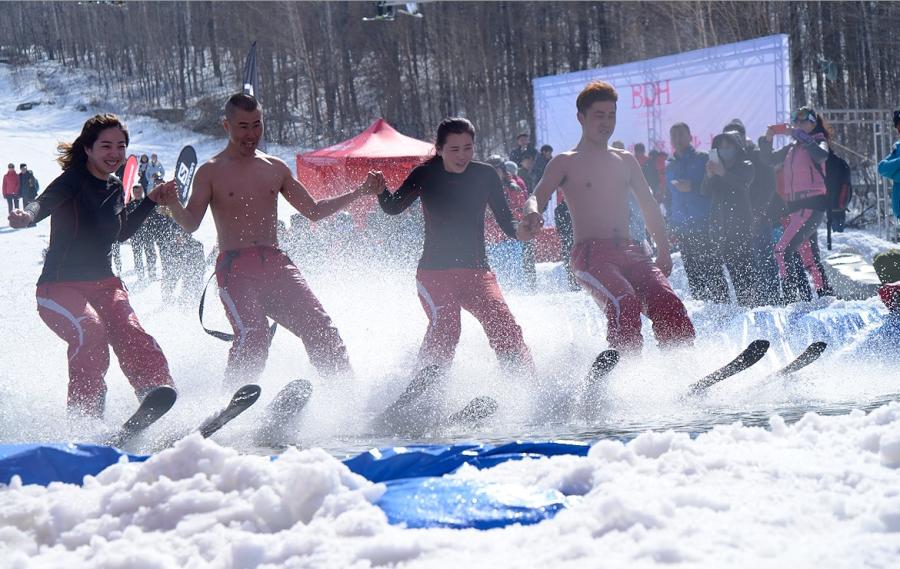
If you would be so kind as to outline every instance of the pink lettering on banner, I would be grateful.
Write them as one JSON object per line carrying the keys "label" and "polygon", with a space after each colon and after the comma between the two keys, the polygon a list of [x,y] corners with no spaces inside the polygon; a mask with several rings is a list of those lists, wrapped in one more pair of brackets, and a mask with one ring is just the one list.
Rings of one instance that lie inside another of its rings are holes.
{"label": "pink lettering on banner", "polygon": [[671,97],[670,80],[651,82],[631,85],[632,103],[632,109],[662,105],[667,105],[671,104]]}

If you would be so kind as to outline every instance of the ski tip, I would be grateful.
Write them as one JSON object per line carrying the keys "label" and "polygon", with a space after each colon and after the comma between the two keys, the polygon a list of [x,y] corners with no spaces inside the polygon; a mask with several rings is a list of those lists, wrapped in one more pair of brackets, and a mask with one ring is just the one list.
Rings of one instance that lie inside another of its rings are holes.
{"label": "ski tip", "polygon": [[235,403],[242,401],[249,401],[251,404],[259,398],[261,394],[261,387],[256,384],[248,384],[239,388],[232,397],[232,402]]}
{"label": "ski tip", "polygon": [[470,405],[475,407],[485,414],[489,415],[495,413],[499,407],[499,403],[493,398],[489,396],[480,396],[473,399],[470,403]]}
{"label": "ski tip", "polygon": [[754,353],[758,353],[763,354],[768,350],[770,346],[770,341],[762,339],[758,339],[751,342],[747,349],[747,351]]}
{"label": "ski tip", "polygon": [[812,353],[819,354],[823,353],[829,344],[823,341],[818,341],[811,344],[806,350]]}
{"label": "ski tip", "polygon": [[177,391],[174,387],[167,385],[163,385],[150,390],[146,395],[141,402],[141,406],[151,406],[154,408],[164,409],[163,413],[173,406],[177,398]]}
{"label": "ski tip", "polygon": [[609,349],[600,353],[595,359],[593,367],[607,367],[618,364],[620,358],[620,354],[617,350]]}

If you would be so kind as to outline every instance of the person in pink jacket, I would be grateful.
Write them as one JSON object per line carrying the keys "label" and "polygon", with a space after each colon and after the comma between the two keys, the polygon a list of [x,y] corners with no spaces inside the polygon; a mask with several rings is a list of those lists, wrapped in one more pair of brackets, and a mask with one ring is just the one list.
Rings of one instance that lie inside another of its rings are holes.
{"label": "person in pink jacket", "polygon": [[820,297],[833,294],[823,271],[806,245],[815,234],[828,209],[827,190],[825,179],[825,164],[829,155],[830,128],[821,116],[811,107],[803,106],[795,112],[793,118],[792,142],[776,152],[771,151],[775,134],[789,134],[785,132],[777,132],[777,126],[770,126],[760,142],[763,159],[773,167],[783,163],[784,199],[787,209],[788,221],[783,233],[775,247],[774,254],[782,282],[787,278],[786,256],[789,251],[798,251]]}
{"label": "person in pink jacket", "polygon": [[3,198],[6,198],[10,214],[14,210],[19,208],[20,192],[19,176],[15,169],[15,165],[10,162],[7,173],[3,176],[2,189]]}

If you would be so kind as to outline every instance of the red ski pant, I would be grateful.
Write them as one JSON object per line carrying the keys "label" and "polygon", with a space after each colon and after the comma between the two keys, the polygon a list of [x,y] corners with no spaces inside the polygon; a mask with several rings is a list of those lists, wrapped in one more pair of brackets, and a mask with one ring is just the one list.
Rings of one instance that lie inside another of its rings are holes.
{"label": "red ski pant", "polygon": [[785,260],[786,252],[796,250],[800,256],[804,267],[810,275],[817,290],[821,290],[827,286],[826,278],[822,270],[816,262],[809,239],[815,234],[818,226],[824,217],[824,212],[810,209],[803,209],[792,212],[789,216],[782,235],[774,249],[774,254],[779,270],[780,278],[785,279],[787,275]]}
{"label": "red ski pant", "polygon": [[36,293],[39,316],[51,330],[68,344],[69,375],[68,406],[72,409],[96,416],[103,415],[106,390],[104,378],[109,366],[109,345],[113,348],[124,374],[140,399],[150,389],[163,385],[173,385],[166,358],[154,338],[143,330],[129,302],[128,295],[118,277],[112,277],[97,281],[74,281],[39,284]]}
{"label": "red ski pant", "polygon": [[460,268],[454,269],[417,271],[417,288],[420,301],[429,319],[429,324],[419,354],[419,365],[436,364],[443,367],[451,363],[461,335],[461,309],[467,310],[480,322],[488,338],[489,344],[504,364],[514,366],[520,372],[534,374],[534,365],[530,352],[524,342],[521,328],[516,322],[503,297],[494,274],[488,270]]}
{"label": "red ski pant", "polygon": [[235,335],[229,354],[226,376],[226,384],[255,380],[264,369],[270,342],[270,335],[267,316],[302,340],[312,363],[323,375],[350,373],[351,369],[345,346],[335,326],[295,265],[284,252],[272,247],[260,246],[220,253],[217,262],[216,271],[219,293]]}
{"label": "red ski pant", "polygon": [[641,334],[641,314],[643,310],[652,322],[654,332],[661,346],[693,342],[695,331],[682,301],[674,292],[665,276],[652,261],[642,245],[632,241],[588,240],[574,245],[571,262],[574,275],[601,307],[605,307],[608,323],[607,341],[612,348],[624,351],[639,351],[643,345],[643,338]]}

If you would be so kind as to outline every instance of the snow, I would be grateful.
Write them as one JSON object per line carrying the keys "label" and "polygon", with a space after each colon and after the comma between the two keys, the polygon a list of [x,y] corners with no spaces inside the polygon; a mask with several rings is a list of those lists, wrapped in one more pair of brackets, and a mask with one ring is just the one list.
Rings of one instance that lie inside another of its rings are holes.
{"label": "snow", "polygon": [[[373,431],[371,417],[402,389],[426,320],[415,297],[412,268],[390,271],[318,261],[303,269],[344,336],[358,375],[354,381],[322,382],[305,359],[299,340],[282,331],[276,336],[262,384],[265,400],[291,378],[310,377],[316,390],[294,447],[270,461],[267,450],[247,445],[255,409],[211,440],[188,437],[143,463],[120,463],[79,485],[0,486],[0,567],[235,567],[660,567],[895,567],[900,559],[900,414],[897,363],[858,356],[853,347],[886,319],[879,300],[816,302],[753,310],[686,302],[700,335],[694,352],[659,353],[648,331],[645,359],[625,362],[609,379],[608,398],[599,417],[569,416],[567,402],[578,396],[577,381],[605,341],[603,315],[582,292],[508,297],[540,369],[539,385],[530,386],[500,373],[476,323],[467,317],[446,400],[450,409],[479,393],[494,395],[502,405],[496,421],[478,432],[428,434],[425,441],[572,438],[596,441],[587,457],[565,456],[508,462],[484,471],[465,466],[450,477],[512,491],[520,487],[563,494],[569,507],[544,523],[490,530],[410,529],[391,524],[377,504],[385,489],[350,472],[338,459],[358,450],[406,442]],[[36,316],[33,293],[50,225],[15,232],[0,222],[3,321],[0,327],[0,442],[89,440],[130,413],[135,400],[114,358],[110,369],[107,423],[69,421],[65,415],[66,349]],[[125,246],[123,276],[138,316],[166,353],[181,395],[167,420],[153,427],[132,451],[149,452],[194,425],[217,405],[227,345],[199,333],[194,306],[185,310],[161,304],[158,286],[137,287]],[[56,104],[15,113],[15,103],[49,98],[35,83],[37,67],[15,73],[0,65],[0,160],[28,163],[44,188],[59,172],[52,159],[57,142],[73,139],[90,113],[74,111],[73,78],[56,76]],[[140,116],[128,117],[134,153],[157,152],[170,175],[180,147],[190,142],[202,162],[224,145],[220,139],[200,137]],[[704,400],[685,401],[681,394],[689,383],[722,364],[757,336],[774,342],[769,355],[751,370],[715,388]],[[824,338],[831,344],[821,362],[788,381],[768,377],[812,341]],[[836,246],[852,248],[868,259],[892,245],[860,231],[834,235]],[[209,215],[196,235],[210,251],[215,232]],[[270,149],[293,166],[293,149]],[[686,290],[679,268],[672,281],[678,291]],[[225,320],[213,314],[213,326],[227,330]],[[553,267],[542,267],[542,279],[552,279]]]}

